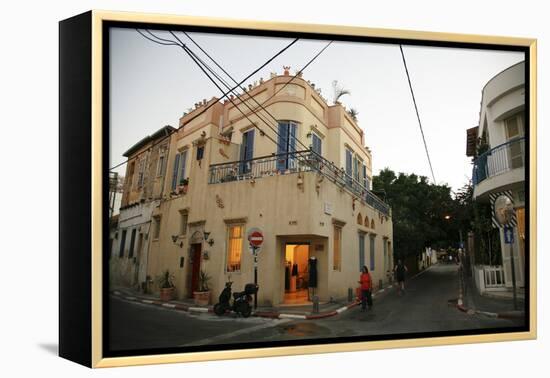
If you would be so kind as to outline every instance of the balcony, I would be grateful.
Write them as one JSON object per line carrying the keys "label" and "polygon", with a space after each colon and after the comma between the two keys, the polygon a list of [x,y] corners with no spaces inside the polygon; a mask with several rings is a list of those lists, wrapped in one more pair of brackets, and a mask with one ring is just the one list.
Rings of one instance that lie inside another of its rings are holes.
{"label": "balcony", "polygon": [[251,159],[211,165],[209,168],[209,184],[214,184],[237,181],[257,179],[268,176],[283,175],[292,174],[302,172],[316,172],[364,201],[369,205],[386,216],[390,216],[390,207],[370,191],[363,184],[346,173],[331,162],[314,152],[309,150],[305,150],[261,157]]}
{"label": "balcony", "polygon": [[[509,141],[481,154],[474,162],[472,177],[474,188],[474,198],[490,190],[508,185],[525,180],[523,169],[525,165],[525,138],[521,137]],[[505,174],[515,170],[519,173],[517,177],[513,177]]]}

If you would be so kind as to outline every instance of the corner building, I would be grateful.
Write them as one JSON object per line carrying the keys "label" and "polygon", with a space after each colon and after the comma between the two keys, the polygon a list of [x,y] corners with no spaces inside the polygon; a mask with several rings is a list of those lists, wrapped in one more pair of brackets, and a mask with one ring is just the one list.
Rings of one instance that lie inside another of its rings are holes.
{"label": "corner building", "polygon": [[149,239],[149,255],[143,268],[149,277],[157,277],[168,268],[173,275],[178,298],[192,297],[199,284],[199,273],[204,270],[210,277],[211,301],[215,302],[226,281],[232,280],[234,292],[243,290],[245,284],[254,281],[254,261],[246,235],[251,228],[259,228],[265,237],[258,255],[258,305],[268,306],[289,303],[306,303],[315,294],[323,301],[348,297],[348,288],[357,288],[361,266],[366,265],[371,272],[376,288],[387,283],[393,266],[391,209],[371,192],[372,168],[371,151],[365,146],[363,132],[341,104],[328,105],[313,85],[299,77],[292,79],[287,70],[283,76],[272,74],[270,79],[248,87],[247,93],[222,103],[216,98],[201,101],[180,119],[180,127],[170,138],[163,196],[153,211]]}

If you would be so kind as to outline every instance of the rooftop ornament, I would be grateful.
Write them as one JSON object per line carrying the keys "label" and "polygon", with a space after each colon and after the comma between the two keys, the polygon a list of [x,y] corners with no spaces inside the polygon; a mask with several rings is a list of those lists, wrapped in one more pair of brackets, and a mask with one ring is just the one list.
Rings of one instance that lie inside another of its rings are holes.
{"label": "rooftop ornament", "polygon": [[291,66],[283,66],[284,72],[284,76],[289,76],[290,72],[290,70]]}

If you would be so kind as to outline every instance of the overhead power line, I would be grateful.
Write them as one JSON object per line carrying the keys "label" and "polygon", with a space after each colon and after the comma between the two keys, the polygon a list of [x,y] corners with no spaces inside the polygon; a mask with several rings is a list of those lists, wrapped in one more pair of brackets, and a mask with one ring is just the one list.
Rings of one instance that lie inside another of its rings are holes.
{"label": "overhead power line", "polygon": [[[237,88],[254,75],[270,63],[279,56],[296,43],[300,39],[296,38],[296,39],[279,51],[259,67],[250,74],[240,81],[239,84],[232,88],[233,90]],[[151,147],[153,147],[167,138],[173,133],[178,131],[187,124],[191,122],[198,117],[207,111],[212,106],[218,102],[216,100],[189,119],[184,121],[178,128],[170,134],[154,143]],[[162,39],[159,41],[154,40],[143,33],[138,29],[136,31],[145,38],[155,43],[163,45],[168,45],[179,46],[179,44],[175,42],[167,40],[162,41]],[[110,168],[112,170],[117,168],[127,163],[128,159]],[[220,100],[226,97],[231,92],[229,91],[223,93],[223,95]]]}
{"label": "overhead power line", "polygon": [[399,46],[404,66],[406,73],[411,94],[419,126],[426,154],[434,183],[436,185],[436,181],[431,161],[426,141],[421,121],[419,114],[418,107],[416,102],[414,93],[409,73],[407,66],[406,61],[401,43]]}

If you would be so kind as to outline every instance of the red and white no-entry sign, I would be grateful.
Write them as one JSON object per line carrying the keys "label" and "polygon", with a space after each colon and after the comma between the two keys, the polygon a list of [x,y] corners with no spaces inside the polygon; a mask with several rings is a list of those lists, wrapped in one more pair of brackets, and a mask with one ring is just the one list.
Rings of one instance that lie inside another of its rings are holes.
{"label": "red and white no-entry sign", "polygon": [[254,247],[259,247],[262,245],[264,238],[263,234],[260,229],[255,228],[248,231],[248,240],[251,246]]}

